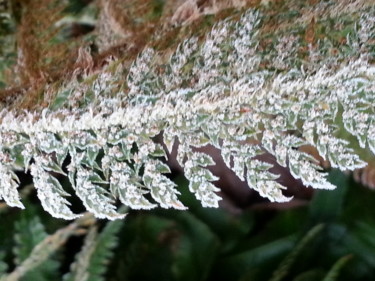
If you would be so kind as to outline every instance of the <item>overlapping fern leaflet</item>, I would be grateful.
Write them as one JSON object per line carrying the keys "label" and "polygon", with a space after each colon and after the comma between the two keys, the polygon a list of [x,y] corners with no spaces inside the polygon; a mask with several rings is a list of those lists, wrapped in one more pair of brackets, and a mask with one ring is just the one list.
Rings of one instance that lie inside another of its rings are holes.
{"label": "overlapping fern leaflet", "polygon": [[[375,79],[374,50],[370,39],[375,36],[374,7],[357,11],[358,17],[350,25],[354,32],[347,34],[347,40],[330,53],[334,39],[328,36],[314,44],[303,44],[300,35],[278,35],[267,51],[263,45],[266,36],[260,31],[267,19],[257,10],[247,10],[240,19],[225,20],[216,24],[203,41],[193,38],[185,40],[168,60],[163,62],[163,55],[150,48],[143,50],[128,70],[117,62],[82,84],[75,80],[59,90],[56,97],[69,95],[63,104],[55,104],[39,113],[2,110],[0,127],[1,163],[0,171],[2,180],[0,195],[9,205],[23,207],[16,192],[17,179],[11,170],[15,167],[30,168],[43,207],[55,217],[73,219],[77,217],[68,207],[67,194],[51,172],[67,174],[77,195],[88,210],[100,218],[117,219],[125,216],[116,211],[115,198],[134,209],[150,209],[156,207],[183,209],[187,208],[179,201],[176,186],[165,174],[171,172],[162,160],[178,140],[177,159],[190,183],[189,189],[205,207],[218,207],[218,188],[212,183],[218,179],[206,167],[216,164],[210,156],[196,150],[211,144],[219,149],[226,164],[238,177],[271,201],[283,202],[291,199],[282,194],[283,186],[277,182],[278,176],[269,171],[273,164],[262,161],[258,156],[268,153],[274,156],[278,164],[289,168],[292,175],[308,186],[320,189],[335,189],[321,170],[316,159],[298,148],[306,145],[315,146],[321,157],[330,162],[332,166],[344,170],[352,170],[366,165],[352,148],[352,136],[357,138],[360,148],[375,152]],[[118,80],[125,72],[127,76],[126,86],[119,85]],[[61,167],[68,154],[70,162],[65,173]],[[163,135],[163,144],[154,142],[157,135]],[[304,50],[303,57],[298,53]]]}

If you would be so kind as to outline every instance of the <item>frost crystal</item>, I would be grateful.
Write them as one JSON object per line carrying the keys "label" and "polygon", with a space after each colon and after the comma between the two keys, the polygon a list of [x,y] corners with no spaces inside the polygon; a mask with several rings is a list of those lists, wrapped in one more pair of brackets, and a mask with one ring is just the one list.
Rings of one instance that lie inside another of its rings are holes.
{"label": "frost crystal", "polygon": [[69,203],[63,196],[69,196],[69,194],[64,191],[61,185],[58,180],[45,171],[41,165],[41,163],[31,164],[30,170],[34,180],[34,185],[37,190],[37,195],[41,202],[44,209],[48,212],[55,217],[59,218],[68,219],[74,219],[80,216],[73,213],[68,207]]}
{"label": "frost crystal", "polygon": [[[292,199],[283,195],[284,186],[277,182],[278,176],[269,171],[273,164],[262,161],[260,156],[266,153],[272,155],[281,166],[288,168],[293,176],[308,186],[320,189],[333,189],[315,158],[302,150],[303,145],[315,147],[322,158],[330,161],[331,166],[343,170],[353,170],[367,165],[357,154],[355,140],[361,149],[375,152],[375,73],[373,40],[375,36],[374,7],[364,7],[352,12],[353,22],[348,25],[354,32],[347,34],[346,44],[329,34],[313,43],[301,35],[301,28],[307,29],[309,23],[304,23],[287,34],[275,30],[276,39],[271,42],[262,29],[267,19],[259,11],[249,10],[238,20],[225,20],[216,24],[204,40],[193,38],[185,40],[167,60],[155,50],[148,48],[141,52],[128,69],[117,61],[83,83],[76,81],[66,84],[57,94],[56,100],[67,100],[62,104],[54,104],[40,112],[16,112],[3,109],[0,113],[1,182],[0,195],[9,205],[23,208],[17,192],[18,181],[12,169],[20,167],[31,171],[38,196],[45,210],[57,218],[72,219],[78,217],[68,207],[67,194],[54,174],[67,175],[76,194],[88,211],[100,218],[115,219],[125,217],[116,211],[116,200],[135,209],[151,209],[157,207],[187,209],[179,200],[175,183],[166,176],[170,171],[164,160],[175,144],[177,148],[177,160],[182,167],[189,182],[189,189],[205,207],[217,207],[220,200],[215,182],[218,178],[207,168],[216,164],[210,155],[198,151],[209,144],[220,150],[224,162],[243,181],[270,201],[283,202]],[[126,77],[126,87],[118,82],[121,77]],[[62,166],[66,159],[71,159],[66,168]]]}

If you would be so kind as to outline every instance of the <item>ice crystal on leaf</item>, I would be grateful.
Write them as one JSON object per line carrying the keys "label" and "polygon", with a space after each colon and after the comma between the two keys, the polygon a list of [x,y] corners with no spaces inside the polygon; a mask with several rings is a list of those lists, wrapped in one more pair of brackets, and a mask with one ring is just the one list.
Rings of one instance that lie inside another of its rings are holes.
{"label": "ice crystal on leaf", "polygon": [[18,187],[17,181],[18,179],[14,172],[4,165],[0,165],[0,173],[1,177],[0,190],[0,198],[4,199],[6,203],[10,206],[15,207],[24,208],[24,206],[20,201],[19,195],[17,191],[17,185]]}
{"label": "ice crystal on leaf", "polygon": [[37,195],[42,204],[43,208],[48,212],[55,217],[59,218],[68,219],[74,219],[80,216],[75,214],[68,208],[69,203],[64,197],[70,195],[64,191],[61,185],[58,180],[45,170],[42,166],[42,162],[36,159],[36,163],[31,165],[30,170],[33,177],[35,187],[37,191]]}
{"label": "ice crystal on leaf", "polygon": [[[302,181],[304,185],[320,189],[333,189],[317,160],[311,155],[304,152],[300,147],[309,145],[315,147],[322,158],[329,161],[333,167],[343,170],[352,170],[365,166],[352,145],[356,138],[361,149],[375,152],[375,87],[375,72],[373,48],[368,41],[375,36],[373,8],[360,10],[353,28],[357,33],[347,34],[347,43],[340,45],[334,55],[326,53],[333,45],[329,36],[313,44],[301,46],[303,39],[298,33],[291,35],[282,34],[266,48],[261,28],[266,18],[257,10],[247,10],[239,20],[227,19],[216,24],[203,40],[192,38],[184,40],[166,62],[156,50],[146,47],[128,69],[119,63],[111,69],[105,68],[88,83],[70,82],[58,91],[55,103],[41,112],[18,112],[2,110],[0,123],[1,173],[0,195],[9,205],[23,208],[17,192],[18,181],[12,169],[20,167],[31,171],[38,196],[44,209],[57,218],[72,219],[78,217],[69,208],[68,194],[57,179],[56,173],[68,177],[76,194],[87,210],[99,218],[115,219],[125,217],[117,212],[116,200],[135,209],[150,209],[160,206],[164,208],[187,209],[178,198],[180,193],[176,185],[167,175],[170,171],[164,160],[173,147],[177,147],[177,159],[189,181],[189,189],[204,207],[217,207],[220,200],[215,182],[219,179],[208,168],[216,164],[211,156],[199,150],[210,144],[220,150],[225,164],[243,181],[262,196],[276,202],[284,202],[292,199],[282,194],[285,187],[276,180],[280,176],[271,172],[272,164],[259,157],[266,153],[272,156],[278,164],[289,169],[293,177]],[[117,82],[117,78],[126,76],[126,88]],[[303,59],[299,53],[304,48],[308,60]],[[66,167],[61,166],[68,158],[69,162]]]}

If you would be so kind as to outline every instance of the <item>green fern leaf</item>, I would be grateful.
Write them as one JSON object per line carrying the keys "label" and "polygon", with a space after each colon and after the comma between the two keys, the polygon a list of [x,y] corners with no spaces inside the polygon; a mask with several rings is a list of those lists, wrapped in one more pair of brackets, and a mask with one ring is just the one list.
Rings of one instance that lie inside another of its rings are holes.
{"label": "green fern leaf", "polygon": [[117,245],[117,234],[124,223],[118,219],[117,221],[109,222],[104,228],[102,232],[98,234],[96,227],[92,227],[85,238],[84,244],[81,251],[76,255],[75,262],[72,264],[70,272],[64,276],[64,281],[104,281],[105,279],[104,275],[106,271],[109,262],[114,253],[113,250]]}
{"label": "green fern leaf", "polygon": [[[17,265],[19,265],[28,258],[35,247],[37,245],[47,237],[48,235],[45,230],[44,226],[37,215],[28,213],[22,213],[20,219],[15,222],[15,230],[16,232],[14,240],[15,240],[15,245],[13,249],[15,256],[15,261]],[[21,278],[22,281],[32,281],[36,280],[41,281],[46,281],[51,280],[57,278],[57,272],[59,265],[57,261],[51,258],[39,265],[37,265],[26,275]]]}
{"label": "green fern leaf", "polygon": [[348,255],[341,258],[335,263],[327,274],[322,281],[334,281],[339,280],[338,277],[341,269],[349,262],[352,257],[352,255]]}
{"label": "green fern leaf", "polygon": [[292,252],[288,254],[280,264],[278,268],[274,271],[273,275],[270,281],[281,281],[288,274],[290,269],[300,253],[304,250],[311,240],[316,237],[319,232],[323,229],[323,225],[317,225],[308,232],[292,251]]}

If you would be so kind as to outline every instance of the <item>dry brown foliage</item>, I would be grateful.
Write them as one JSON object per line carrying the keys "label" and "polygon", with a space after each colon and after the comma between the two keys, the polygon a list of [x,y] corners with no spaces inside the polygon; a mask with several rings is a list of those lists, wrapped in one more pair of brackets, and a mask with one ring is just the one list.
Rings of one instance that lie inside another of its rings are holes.
{"label": "dry brown foliage", "polygon": [[20,21],[17,27],[16,35],[17,45],[17,63],[12,71],[12,80],[8,83],[11,87],[7,90],[1,91],[0,98],[5,99],[10,94],[16,95],[22,93],[28,93],[23,96],[22,102],[19,106],[22,108],[27,108],[32,107],[35,102],[41,98],[45,85],[52,82],[61,77],[61,72],[73,60],[69,59],[72,50],[68,42],[54,43],[52,40],[59,30],[53,25],[62,17],[62,13],[64,6],[61,1],[47,0],[41,0],[39,1],[19,1]]}
{"label": "dry brown foliage", "polygon": [[[45,100],[46,91],[52,87],[57,87],[65,82],[80,76],[86,76],[100,70],[108,63],[108,59],[113,57],[125,61],[132,61],[137,54],[147,45],[151,46],[166,53],[177,46],[182,40],[191,34],[203,36],[209,29],[215,21],[226,17],[228,9],[254,5],[259,0],[171,0],[163,2],[150,0],[100,0],[91,2],[99,9],[99,17],[94,31],[97,37],[95,43],[99,49],[99,53],[93,54],[90,50],[89,46],[78,37],[63,41],[56,41],[56,36],[61,30],[55,24],[64,16],[65,2],[57,0],[42,0],[38,1],[24,0],[18,0],[19,20],[16,33],[17,47],[17,63],[13,68],[7,70],[8,86],[7,90],[0,90],[0,102],[5,102],[8,106],[20,109],[32,109],[49,105]],[[205,16],[215,14],[215,20],[207,25]],[[189,24],[189,29],[184,27]],[[187,8],[195,8],[191,11]]]}

